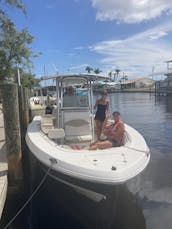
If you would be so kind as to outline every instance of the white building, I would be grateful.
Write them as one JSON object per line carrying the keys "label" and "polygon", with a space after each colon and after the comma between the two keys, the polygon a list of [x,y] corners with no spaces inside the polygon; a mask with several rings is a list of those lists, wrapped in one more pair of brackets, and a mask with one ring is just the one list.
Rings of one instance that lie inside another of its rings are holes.
{"label": "white building", "polygon": [[150,87],[154,86],[154,80],[150,78],[134,78],[136,79],[129,80],[122,82],[121,83],[121,88],[143,88]]}

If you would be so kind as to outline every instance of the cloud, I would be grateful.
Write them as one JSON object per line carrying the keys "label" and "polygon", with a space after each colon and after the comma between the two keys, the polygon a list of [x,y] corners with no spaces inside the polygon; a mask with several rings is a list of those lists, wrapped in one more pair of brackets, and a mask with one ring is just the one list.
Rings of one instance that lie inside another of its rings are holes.
{"label": "cloud", "polygon": [[86,48],[83,46],[77,46],[79,47],[75,47],[74,50],[82,50]]}
{"label": "cloud", "polygon": [[164,204],[160,204],[157,206],[156,204],[156,208],[151,208],[151,206],[148,208],[144,210],[144,215],[146,219],[146,228],[164,228],[164,224],[166,229],[171,229],[172,221],[171,213],[172,211],[172,206],[170,205]]}
{"label": "cloud", "polygon": [[164,13],[164,12],[167,14],[171,14],[172,8],[172,2],[168,0],[115,0],[92,0],[92,5],[97,11],[96,17],[97,19],[102,21],[111,20],[121,21],[127,23],[136,23],[141,22],[145,20],[149,20],[158,17]]}
{"label": "cloud", "polygon": [[[172,158],[170,154],[169,155],[169,156],[165,155],[161,151],[154,148],[151,148],[151,158],[152,158],[146,170],[135,179],[135,182],[129,182],[127,188],[128,186],[129,191],[138,196],[140,200],[143,204],[157,203],[166,204],[171,204],[172,206],[172,186],[170,176],[172,170],[170,166],[172,162]],[[161,176],[158,175],[161,174]]]}
{"label": "cloud", "polygon": [[162,31],[157,32],[156,34],[150,35],[150,39],[155,40],[167,35],[167,33]]}
{"label": "cloud", "polygon": [[49,10],[52,10],[56,8],[56,3],[47,3],[45,7]]}
{"label": "cloud", "polygon": [[115,40],[103,41],[92,46],[90,49],[92,51],[102,55],[101,61],[105,66],[105,68],[116,68],[123,69],[129,76],[134,73],[137,76],[145,76],[151,73],[152,66],[157,63],[162,63],[167,60],[171,59],[171,55],[172,51],[171,45],[167,41],[165,42],[161,38],[165,36],[168,37],[172,31],[172,26],[171,21],[162,24],[157,26],[151,29],[145,31],[126,38],[122,40]]}
{"label": "cloud", "polygon": [[82,65],[78,65],[69,67],[70,71],[81,71],[82,73],[83,69],[85,69],[87,65],[88,67],[88,64],[80,64]]}

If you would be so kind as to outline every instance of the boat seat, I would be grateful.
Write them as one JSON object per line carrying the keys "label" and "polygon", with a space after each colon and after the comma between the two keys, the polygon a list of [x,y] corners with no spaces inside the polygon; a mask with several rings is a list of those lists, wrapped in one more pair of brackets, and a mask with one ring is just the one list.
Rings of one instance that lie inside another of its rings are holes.
{"label": "boat seat", "polygon": [[51,117],[47,116],[48,117],[42,117],[41,122],[41,130],[46,134],[48,134],[49,130],[54,129],[54,126],[53,121]]}
{"label": "boat seat", "polygon": [[41,119],[41,123],[42,125],[45,124],[53,124],[52,115],[46,114],[48,115],[44,115]]}
{"label": "boat seat", "polygon": [[68,110],[64,111],[64,116],[63,114],[64,120],[65,138],[66,141],[78,142],[87,141],[91,141],[92,139],[91,124],[91,120],[89,110]]}
{"label": "boat seat", "polygon": [[48,132],[48,137],[52,139],[61,139],[65,137],[65,134],[64,129],[60,128],[56,128],[54,129],[50,129]]}
{"label": "boat seat", "polygon": [[[56,143],[60,143],[62,146],[63,147],[64,140],[65,134],[64,129],[60,128],[53,128],[55,129],[50,129],[48,132],[48,137],[51,139],[56,140]],[[57,141],[60,140],[60,142]]]}

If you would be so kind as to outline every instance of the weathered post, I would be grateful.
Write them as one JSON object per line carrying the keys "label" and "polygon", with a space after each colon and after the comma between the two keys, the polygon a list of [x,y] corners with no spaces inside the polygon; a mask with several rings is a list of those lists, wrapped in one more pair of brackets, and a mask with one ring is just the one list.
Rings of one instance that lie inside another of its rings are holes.
{"label": "weathered post", "polygon": [[25,182],[24,183],[27,191],[28,187],[28,181],[29,183],[28,175],[30,171],[29,161],[30,163],[28,149],[26,146],[25,137],[27,129],[27,127],[29,123],[29,112],[28,99],[27,88],[23,88],[22,86],[19,86],[18,89],[19,108],[20,118],[20,122],[21,140],[22,158],[23,176]]}
{"label": "weathered post", "polygon": [[21,159],[21,134],[20,130],[19,113],[18,92],[17,85],[15,84],[10,84],[6,83],[8,84],[0,84],[1,92],[3,109],[4,119],[5,135],[7,152],[8,168],[8,179],[9,185],[16,185],[17,187],[19,180],[20,182],[22,178]]}
{"label": "weathered post", "polygon": [[26,130],[29,123],[29,93],[28,88],[23,88],[23,93],[24,107],[24,121],[25,127],[26,129],[24,130]]}

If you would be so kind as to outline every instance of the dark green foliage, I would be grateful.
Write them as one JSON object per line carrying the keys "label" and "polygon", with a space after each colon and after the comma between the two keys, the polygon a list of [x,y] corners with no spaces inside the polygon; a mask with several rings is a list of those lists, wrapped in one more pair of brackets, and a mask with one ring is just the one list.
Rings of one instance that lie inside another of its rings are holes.
{"label": "dark green foliage", "polygon": [[99,68],[95,68],[95,69],[90,66],[88,66],[84,69],[89,73],[93,72],[92,71],[96,74],[100,74],[98,73],[102,72]]}
{"label": "dark green foliage", "polygon": [[102,72],[99,68],[95,68],[94,71],[95,74],[100,74],[98,73]]}
{"label": "dark green foliage", "polygon": [[89,73],[91,73],[92,70],[93,72],[93,68],[90,66],[88,66],[84,69]]}
{"label": "dark green foliage", "polygon": [[[24,73],[26,70],[30,72],[32,65],[32,63],[31,58],[36,57],[36,55],[32,53],[31,45],[33,41],[34,37],[30,35],[26,28],[19,31],[15,28],[14,22],[9,18],[3,9],[3,5],[8,5],[16,7],[20,9],[25,13],[25,9],[24,6],[21,1],[15,0],[0,0],[0,82],[4,81],[15,80],[16,74],[16,68],[21,68]],[[32,82],[32,77],[30,78],[28,77],[26,81],[30,79]],[[26,73],[25,72],[26,76],[30,74],[31,73]],[[32,85],[33,83],[34,82],[29,83]]]}
{"label": "dark green foliage", "polygon": [[36,76],[30,73],[23,73],[19,76],[21,76],[21,83],[23,86],[31,89],[35,87],[40,87],[40,79],[36,79],[35,77]]}
{"label": "dark green foliage", "polygon": [[29,46],[32,42],[34,37],[30,35],[26,29],[24,29],[20,32],[15,29],[14,24],[9,18],[3,17],[2,19],[1,17],[0,34],[0,80],[3,80],[11,78],[13,72],[17,65],[25,69],[27,67],[28,69],[31,65],[31,63],[30,58],[32,54],[32,50]]}

